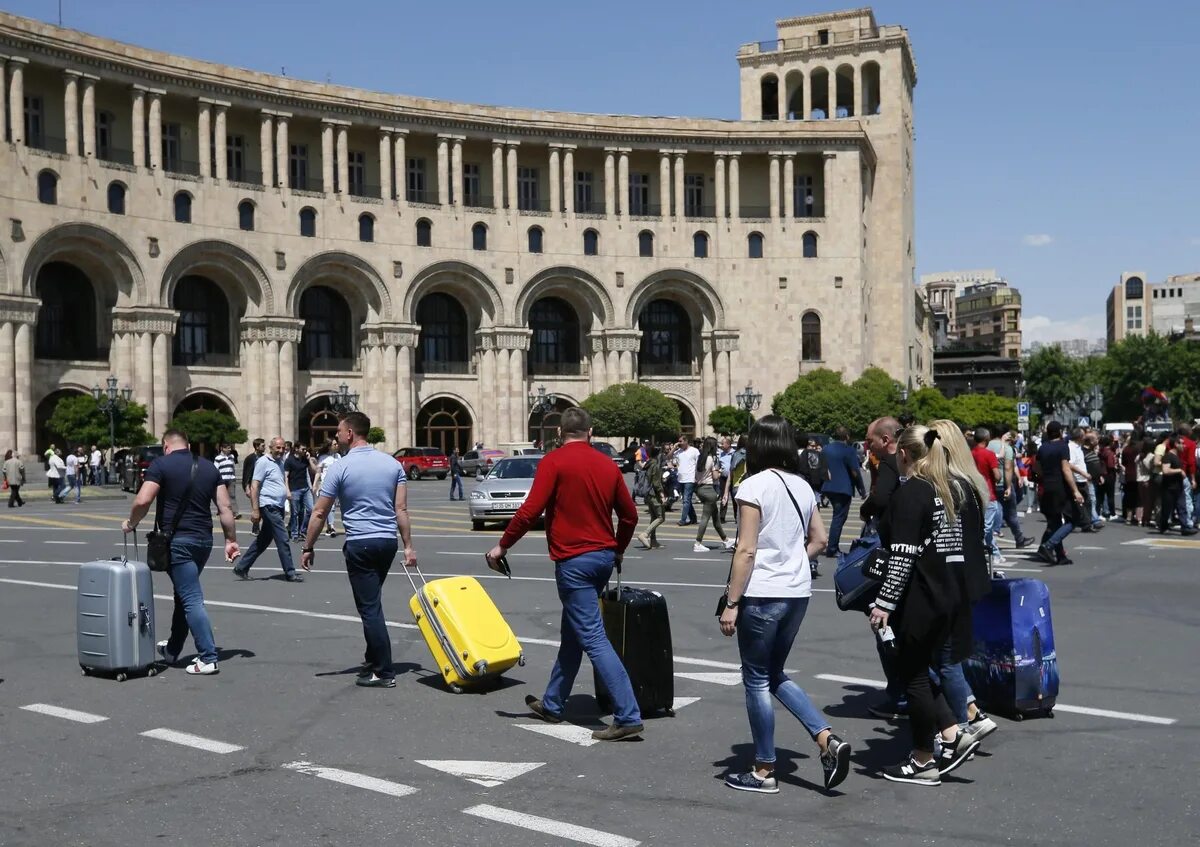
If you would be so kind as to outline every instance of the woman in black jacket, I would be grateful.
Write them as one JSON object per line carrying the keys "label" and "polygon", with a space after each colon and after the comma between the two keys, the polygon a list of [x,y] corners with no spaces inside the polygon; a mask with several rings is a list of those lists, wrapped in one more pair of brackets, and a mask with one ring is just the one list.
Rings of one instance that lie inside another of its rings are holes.
{"label": "woman in black jacket", "polygon": [[[884,639],[893,634],[899,674],[907,689],[913,749],[904,762],[883,770],[887,780],[925,786],[941,785],[940,775],[959,766],[978,747],[979,741],[961,732],[938,683],[931,682],[929,667],[942,661],[943,646],[950,644],[950,661],[961,661],[971,652],[970,611],[966,569],[957,566],[964,558],[962,513],[967,495],[965,487],[954,484],[946,450],[937,431],[914,425],[900,433],[897,455],[901,473],[906,479],[889,503],[888,535],[880,539],[887,553],[887,575],[870,614],[871,625]],[[941,735],[944,754],[941,760],[934,757],[934,736]]]}

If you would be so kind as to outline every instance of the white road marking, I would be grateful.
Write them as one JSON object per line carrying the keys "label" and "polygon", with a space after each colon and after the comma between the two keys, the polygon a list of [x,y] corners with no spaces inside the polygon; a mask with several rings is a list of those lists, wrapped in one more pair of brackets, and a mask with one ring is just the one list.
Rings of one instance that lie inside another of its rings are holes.
{"label": "white road marking", "polygon": [[72,545],[84,545],[90,543],[85,541],[50,540],[47,540],[42,543],[49,544]]}
{"label": "white road marking", "polygon": [[414,793],[419,790],[411,786],[345,770],[318,766],[306,761],[298,761],[282,765],[286,769],[307,774],[323,779],[395,797],[403,797]]}
{"label": "white road marking", "polygon": [[677,711],[700,700],[700,697],[674,697],[672,705],[672,710]]}
{"label": "white road marking", "polygon": [[568,840],[597,847],[637,847],[641,842],[625,837],[590,828],[510,810],[486,804],[481,804],[463,810],[463,813],[488,820],[507,824]]}
{"label": "white road marking", "polygon": [[675,672],[675,676],[681,678],[701,682],[730,686],[739,685],[742,681],[742,676],[740,672],[734,673],[707,673]]}
{"label": "white road marking", "polygon": [[816,674],[814,678],[852,685],[861,685],[879,688],[886,688],[886,682],[882,680],[845,676],[830,674]]}
{"label": "white road marking", "polygon": [[520,723],[513,726],[585,747],[600,743],[592,737],[592,730],[569,723],[556,724],[534,723]]}
{"label": "white road marking", "polygon": [[158,728],[140,733],[142,736],[220,754],[226,754],[243,750],[242,746],[219,741],[188,733],[181,732],[164,728]]}
{"label": "white road marking", "polygon": [[1063,704],[1056,704],[1053,710],[1057,711],[1102,717],[1161,725],[1172,725],[1177,723],[1176,719],[1149,715],[1067,705]]}
{"label": "white road marking", "polygon": [[544,762],[504,762],[482,761],[440,760],[416,760],[418,764],[456,776],[484,787],[497,787],[510,780],[543,766]]}
{"label": "white road marking", "polygon": [[52,705],[39,703],[35,703],[19,707],[23,710],[81,723],[89,724],[102,722],[108,720],[107,717]]}
{"label": "white road marking", "polygon": [[27,543],[17,539],[0,539],[0,543]]}

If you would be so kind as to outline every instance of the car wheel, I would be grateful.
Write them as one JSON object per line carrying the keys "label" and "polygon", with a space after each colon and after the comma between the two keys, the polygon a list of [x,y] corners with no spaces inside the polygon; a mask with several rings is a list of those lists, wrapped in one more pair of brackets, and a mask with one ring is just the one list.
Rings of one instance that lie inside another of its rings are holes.
{"label": "car wheel", "polygon": [[484,529],[485,522],[482,520],[472,520],[472,529],[475,531],[479,531]]}
{"label": "car wheel", "polygon": [[420,469],[414,465],[409,467],[407,474],[408,479],[414,480],[418,480],[421,478]]}
{"label": "car wheel", "polygon": [[447,477],[447,473],[441,473],[437,474],[437,480],[443,480]]}

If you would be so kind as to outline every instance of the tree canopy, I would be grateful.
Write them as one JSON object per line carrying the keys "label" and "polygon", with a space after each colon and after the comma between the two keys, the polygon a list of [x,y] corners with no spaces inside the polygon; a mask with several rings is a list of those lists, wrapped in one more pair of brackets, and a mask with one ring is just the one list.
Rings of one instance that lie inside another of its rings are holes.
{"label": "tree canopy", "polygon": [[853,435],[862,436],[871,421],[881,416],[898,414],[901,404],[898,384],[884,371],[878,368],[869,368],[851,384],[845,384],[840,373],[827,369],[817,369],[803,375],[772,400],[772,412],[788,419],[801,433],[831,433],[840,425],[845,425]]}
{"label": "tree canopy", "polygon": [[751,416],[746,411],[730,405],[722,405],[713,409],[708,418],[708,423],[710,430],[721,435],[731,435],[747,432]]}
{"label": "tree canopy", "polygon": [[618,383],[586,398],[580,405],[592,415],[594,434],[606,437],[667,439],[678,435],[681,427],[679,408],[675,402],[656,389],[637,383]]}
{"label": "tree canopy", "polygon": [[[104,449],[110,446],[108,415],[100,411],[95,400],[91,396],[79,394],[61,397],[47,421],[47,428],[53,437],[69,446],[96,444]],[[153,437],[144,427],[147,415],[146,407],[137,403],[129,403],[117,410],[115,417],[115,442],[117,446],[136,446],[152,443]]]}
{"label": "tree canopy", "polygon": [[247,439],[247,433],[232,415],[216,410],[182,410],[170,421],[169,428],[178,429],[187,435],[189,442],[195,445],[207,445],[214,448],[225,442],[236,444],[244,443]]}
{"label": "tree canopy", "polygon": [[1086,363],[1081,360],[1070,358],[1059,346],[1046,346],[1031,354],[1024,362],[1023,373],[1026,384],[1026,397],[1041,410],[1043,417],[1048,419],[1064,408],[1076,404],[1086,395],[1092,384]]}
{"label": "tree canopy", "polygon": [[1097,379],[1103,390],[1106,420],[1135,422],[1143,413],[1141,391],[1149,385],[1166,393],[1170,400],[1172,416],[1189,421],[1200,414],[1200,343],[1174,340],[1150,332],[1147,336],[1130,336],[1110,347],[1105,356],[1098,358],[1096,365]]}

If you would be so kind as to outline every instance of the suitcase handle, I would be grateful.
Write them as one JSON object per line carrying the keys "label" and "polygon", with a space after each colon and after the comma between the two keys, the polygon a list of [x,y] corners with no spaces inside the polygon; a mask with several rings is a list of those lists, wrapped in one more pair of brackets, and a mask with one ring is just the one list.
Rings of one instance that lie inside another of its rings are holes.
{"label": "suitcase handle", "polygon": [[412,571],[416,571],[417,575],[421,577],[422,586],[428,583],[423,573],[420,568],[419,564],[415,564],[413,568],[410,569],[406,564],[402,564],[402,568],[406,573],[413,589],[414,593],[419,593],[419,589],[412,575]]}
{"label": "suitcase handle", "polygon": [[[123,546],[123,556],[124,562],[128,563],[128,535],[122,532]],[[138,550],[137,533],[136,529],[132,529],[131,534],[133,535],[134,559],[138,560]]]}

